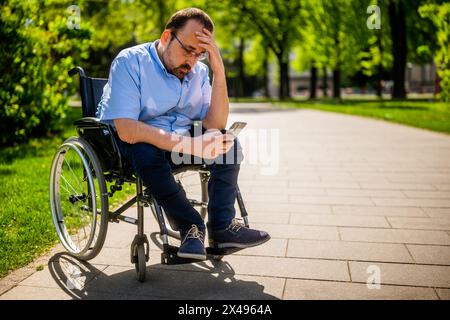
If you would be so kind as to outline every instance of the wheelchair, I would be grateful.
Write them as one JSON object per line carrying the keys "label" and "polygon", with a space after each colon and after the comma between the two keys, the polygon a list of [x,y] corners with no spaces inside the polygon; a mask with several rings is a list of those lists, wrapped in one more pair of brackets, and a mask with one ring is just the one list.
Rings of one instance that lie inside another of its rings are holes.
{"label": "wheelchair", "polygon": [[[130,247],[130,261],[135,265],[136,277],[141,283],[146,279],[146,263],[149,259],[149,241],[144,232],[144,208],[149,206],[159,226],[159,235],[162,243],[161,264],[178,264],[198,262],[192,259],[177,257],[178,247],[169,243],[169,238],[180,239],[179,232],[172,229],[163,208],[143,185],[142,181],[135,173],[120,152],[118,145],[119,136],[112,125],[101,122],[95,115],[107,79],[88,77],[79,65],[68,72],[69,76],[79,75],[80,93],[82,105],[82,118],[73,122],[78,135],[65,140],[58,148],[52,162],[50,177],[50,204],[53,223],[60,241],[69,254],[83,261],[91,260],[99,254],[104,244],[109,223],[125,222],[137,226],[137,232]],[[207,186],[210,174],[205,164],[190,164],[175,168],[171,171],[177,182],[184,190],[193,208],[198,208],[203,219],[207,218],[208,192]],[[123,183],[136,184],[136,195],[112,212],[109,206],[110,198],[118,191],[122,190]],[[240,248],[218,249],[207,247],[207,260],[221,260],[223,256],[241,250]],[[237,201],[239,210],[245,226],[249,227],[248,216],[239,188],[237,188]],[[123,216],[124,211],[137,204],[137,218]]]}

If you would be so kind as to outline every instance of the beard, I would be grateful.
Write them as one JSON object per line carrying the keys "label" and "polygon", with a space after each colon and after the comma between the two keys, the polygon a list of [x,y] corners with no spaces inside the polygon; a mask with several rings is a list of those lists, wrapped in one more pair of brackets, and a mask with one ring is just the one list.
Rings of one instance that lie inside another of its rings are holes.
{"label": "beard", "polygon": [[170,72],[176,76],[181,79],[191,70],[191,67],[187,64],[183,64],[170,70]]}
{"label": "beard", "polygon": [[[166,50],[162,55],[162,61],[168,72],[174,75],[180,79],[183,79],[186,74],[191,71],[191,67],[190,65],[185,63],[180,65],[176,67],[170,67],[171,65],[169,55],[166,48]],[[169,48],[170,46],[172,44],[169,44]]]}

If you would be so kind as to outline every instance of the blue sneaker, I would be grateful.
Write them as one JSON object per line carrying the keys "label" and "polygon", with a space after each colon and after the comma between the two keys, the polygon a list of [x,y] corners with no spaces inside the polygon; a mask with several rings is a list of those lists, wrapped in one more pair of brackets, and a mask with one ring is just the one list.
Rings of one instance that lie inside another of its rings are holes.
{"label": "blue sneaker", "polygon": [[213,231],[209,233],[209,243],[210,247],[215,248],[247,248],[256,246],[262,244],[266,242],[270,239],[270,235],[266,232],[252,229],[248,228],[244,225],[238,222],[237,219],[233,219],[232,222],[226,229],[218,231]]}
{"label": "blue sneaker", "polygon": [[193,224],[191,228],[187,231],[183,230],[180,233],[182,242],[177,254],[178,257],[195,259],[200,260],[206,260],[206,251],[204,247],[204,231],[199,230],[197,226]]}

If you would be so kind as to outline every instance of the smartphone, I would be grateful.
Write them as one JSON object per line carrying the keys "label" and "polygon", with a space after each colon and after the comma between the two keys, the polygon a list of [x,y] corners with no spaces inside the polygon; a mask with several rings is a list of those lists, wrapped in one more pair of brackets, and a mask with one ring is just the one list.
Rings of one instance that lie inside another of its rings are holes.
{"label": "smartphone", "polygon": [[247,124],[246,122],[234,122],[231,127],[226,131],[228,134],[232,134],[234,137],[238,137],[237,136]]}

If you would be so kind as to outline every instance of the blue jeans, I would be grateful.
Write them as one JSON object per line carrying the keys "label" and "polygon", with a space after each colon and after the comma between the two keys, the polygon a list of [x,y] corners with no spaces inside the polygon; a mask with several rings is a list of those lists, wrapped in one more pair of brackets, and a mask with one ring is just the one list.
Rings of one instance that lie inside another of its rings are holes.
{"label": "blue jeans", "polygon": [[[199,213],[189,202],[184,191],[175,180],[171,170],[186,164],[177,164],[172,161],[172,153],[158,148],[152,144],[143,143],[129,144],[119,140],[119,147],[123,156],[127,159],[136,173],[142,180],[144,185],[164,209],[171,225],[176,230],[188,230],[193,223],[201,229],[205,229],[205,224]],[[210,174],[208,185],[209,200],[208,205],[208,227],[212,232],[224,229],[230,224],[236,213],[234,206],[236,198],[236,190],[240,164],[243,158],[242,149],[237,139],[235,139],[233,148],[226,154],[219,156],[214,162],[188,155],[191,161],[196,161],[206,164]],[[195,135],[193,125],[190,131],[191,136]],[[202,127],[202,134],[206,131]],[[183,155],[177,154],[178,158]]]}

